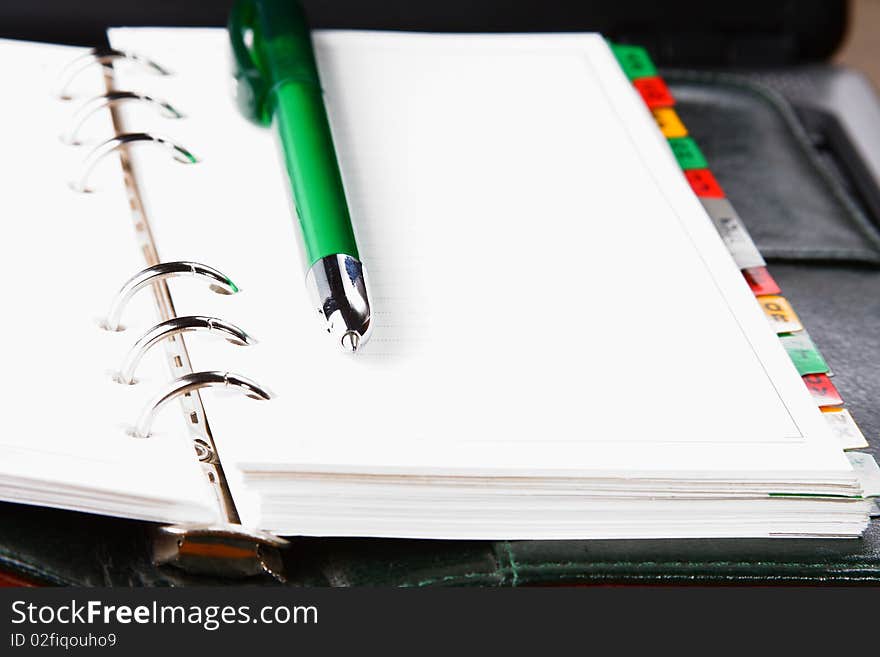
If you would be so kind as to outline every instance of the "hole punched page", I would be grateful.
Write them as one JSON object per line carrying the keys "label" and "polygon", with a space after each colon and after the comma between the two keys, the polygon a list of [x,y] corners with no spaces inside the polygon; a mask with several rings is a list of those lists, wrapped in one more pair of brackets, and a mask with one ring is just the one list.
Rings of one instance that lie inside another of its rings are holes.
{"label": "hole punched page", "polygon": [[[126,71],[130,85],[175,101],[187,118],[162,125],[168,135],[185,139],[202,160],[200,167],[167,169],[146,152],[136,154],[159,243],[168,257],[199,257],[230,273],[245,291],[235,297],[204,300],[175,285],[179,312],[212,312],[246,327],[261,343],[247,351],[204,340],[191,350],[195,366],[238,369],[271,387],[278,399],[258,407],[233,398],[206,400],[207,413],[226,464],[245,472],[336,472],[627,476],[642,473],[699,477],[744,474],[853,482],[851,472],[703,209],[685,182],[662,138],[601,38],[595,35],[426,35],[316,31],[315,44],[331,123],[376,312],[375,332],[368,347],[351,359],[328,348],[303,292],[303,272],[283,171],[271,133],[246,123],[229,94],[225,34],[217,29],[112,29],[113,46],[162,53],[178,77],[160,79]],[[143,108],[127,106],[126,115],[157,123]]]}
{"label": "hole punched page", "polygon": [[92,194],[77,194],[67,184],[82,162],[85,151],[62,143],[58,137],[78,102],[104,90],[100,67],[85,72],[76,80],[77,100],[63,103],[52,95],[58,72],[85,49],[21,42],[0,41],[0,66],[5,82],[17,90],[17,101],[4,106],[0,132],[4,147],[0,175],[9,183],[0,198],[6,236],[0,242],[0,274],[6,283],[4,305],[25,321],[5,324],[0,356],[8,373],[2,391],[5,398],[0,445],[0,484],[4,499],[158,521],[206,521],[214,515],[189,446],[172,423],[163,424],[163,434],[156,441],[135,441],[127,435],[151,389],[168,378],[161,362],[145,363],[137,386],[123,386],[113,381],[113,369],[140,332],[156,321],[149,293],[135,300],[124,316],[125,331],[111,334],[98,326],[119,286],[143,265],[136,246],[118,160],[105,162],[94,173],[101,190]]}

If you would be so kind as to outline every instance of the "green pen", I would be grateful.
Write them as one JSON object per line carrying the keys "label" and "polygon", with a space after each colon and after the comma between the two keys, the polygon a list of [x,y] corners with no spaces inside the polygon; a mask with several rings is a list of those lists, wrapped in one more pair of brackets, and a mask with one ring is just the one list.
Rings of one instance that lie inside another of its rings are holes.
{"label": "green pen", "polygon": [[307,267],[306,282],[326,331],[345,351],[354,352],[368,340],[371,327],[371,314],[362,265],[357,247],[323,98],[309,30],[302,8],[297,0],[238,0],[233,7],[228,25],[235,65],[236,95],[240,109],[248,118],[261,125],[274,124],[280,139],[296,212],[301,230]]}

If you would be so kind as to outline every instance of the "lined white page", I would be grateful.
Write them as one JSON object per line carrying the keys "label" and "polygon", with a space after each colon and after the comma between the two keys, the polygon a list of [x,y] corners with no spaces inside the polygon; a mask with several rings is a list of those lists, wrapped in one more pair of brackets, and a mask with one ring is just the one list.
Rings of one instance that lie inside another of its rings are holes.
{"label": "lined white page", "polygon": [[178,165],[161,153],[144,149],[136,155],[163,258],[200,260],[224,270],[244,291],[222,298],[177,285],[172,289],[180,312],[217,315],[239,324],[261,341],[255,348],[237,348],[218,340],[202,339],[190,347],[197,368],[239,371],[273,389],[278,399],[263,404],[234,396],[206,396],[207,413],[227,469],[306,471],[639,475],[707,477],[753,473],[795,480],[851,480],[851,470],[707,217],[686,183],[651,119],[600,37],[593,35],[419,35],[322,31],[314,34],[322,79],[362,256],[369,273],[376,324],[371,342],[354,358],[338,353],[322,333],[305,294],[294,221],[287,203],[283,170],[271,132],[245,123],[231,99],[226,38],[223,29],[112,29],[112,46],[152,54],[177,73],[168,79],[125,71],[123,85],[167,98],[188,116],[183,121],[164,120],[146,107],[125,108],[128,125],[173,136],[203,160],[195,166]]}
{"label": "lined white page", "polygon": [[[113,158],[95,170],[93,194],[78,194],[67,187],[88,151],[62,144],[58,136],[67,129],[79,101],[63,103],[55,97],[58,74],[69,61],[84,53],[84,49],[0,40],[0,71],[7,89],[14,91],[0,111],[0,138],[2,142],[0,212],[3,217],[3,235],[0,241],[0,275],[4,283],[4,318],[0,355],[4,374],[2,378],[3,412],[0,421],[0,499],[163,521],[207,521],[213,518],[213,505],[186,437],[179,411],[171,409],[159,420],[164,431],[153,440],[137,440],[126,434],[145,404],[170,377],[159,359],[144,363],[136,386],[113,383],[111,373],[120,364],[127,348],[157,319],[149,292],[134,300],[124,316],[126,331],[110,334],[98,326],[118,288],[144,264],[136,244],[118,160]],[[75,89],[83,100],[104,91],[98,66],[78,77]],[[90,128],[94,137],[106,130],[110,115],[102,114]]]}

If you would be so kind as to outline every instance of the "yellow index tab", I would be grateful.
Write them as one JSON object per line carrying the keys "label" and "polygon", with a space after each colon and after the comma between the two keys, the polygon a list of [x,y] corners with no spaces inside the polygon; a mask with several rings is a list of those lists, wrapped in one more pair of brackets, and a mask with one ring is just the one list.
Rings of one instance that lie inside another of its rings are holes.
{"label": "yellow index tab", "polygon": [[688,131],[675,110],[669,107],[653,109],[653,113],[658,126],[663,134],[665,138],[680,138],[688,136]]}
{"label": "yellow index tab", "polygon": [[784,297],[777,295],[758,296],[757,298],[769,321],[777,333],[789,333],[803,330],[803,326],[790,304]]}

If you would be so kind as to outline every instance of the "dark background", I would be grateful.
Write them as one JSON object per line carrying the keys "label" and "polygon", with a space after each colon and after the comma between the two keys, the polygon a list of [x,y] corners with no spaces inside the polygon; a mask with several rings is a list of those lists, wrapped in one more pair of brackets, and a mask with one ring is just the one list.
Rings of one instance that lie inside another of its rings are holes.
{"label": "dark background", "polygon": [[[717,66],[772,66],[828,59],[844,37],[847,21],[847,3],[842,0],[740,0],[725,2],[712,1],[612,0],[444,0],[438,3],[425,0],[304,0],[304,4],[314,28],[348,28],[449,31],[599,31],[616,40],[647,46],[655,60],[662,65]],[[137,2],[129,0],[1,0],[0,5],[0,37],[91,45],[103,44],[106,26],[143,25],[213,26],[224,24],[232,0],[158,0]]]}

